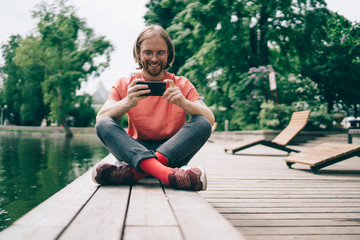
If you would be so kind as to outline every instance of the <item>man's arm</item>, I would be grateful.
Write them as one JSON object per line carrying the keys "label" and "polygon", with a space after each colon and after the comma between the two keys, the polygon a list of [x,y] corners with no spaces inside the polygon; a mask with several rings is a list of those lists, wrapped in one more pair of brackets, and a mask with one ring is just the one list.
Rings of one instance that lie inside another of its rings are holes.
{"label": "man's arm", "polygon": [[117,120],[118,120],[126,113],[132,108],[136,106],[139,100],[146,98],[146,96],[140,96],[142,95],[150,92],[150,91],[147,86],[148,85],[137,85],[136,83],[140,81],[145,81],[142,79],[136,79],[129,84],[128,89],[127,96],[123,99],[119,101],[111,100],[113,99],[108,99],[103,106],[99,111],[97,116],[96,119],[98,121],[105,117],[111,117]]}
{"label": "man's arm", "polygon": [[126,112],[130,110],[131,106],[130,108],[125,99],[124,99],[118,102],[114,100],[110,99],[108,99],[104,104],[97,114],[96,121],[98,121],[105,117],[111,117],[115,119],[115,120],[119,120]]}
{"label": "man's arm", "polygon": [[165,92],[163,96],[165,98],[167,98],[167,101],[176,105],[184,109],[189,116],[200,115],[205,116],[210,122],[212,126],[215,122],[215,118],[211,110],[207,107],[205,103],[201,100],[200,99],[193,102],[190,101],[184,97],[179,88],[175,85],[173,81],[169,79],[165,80],[164,81],[164,82],[169,83],[170,87]]}
{"label": "man's arm", "polygon": [[215,121],[215,118],[212,112],[201,99],[192,102],[188,100],[187,99],[187,103],[183,108],[190,116],[199,115],[205,116],[210,122],[212,126],[213,125]]}

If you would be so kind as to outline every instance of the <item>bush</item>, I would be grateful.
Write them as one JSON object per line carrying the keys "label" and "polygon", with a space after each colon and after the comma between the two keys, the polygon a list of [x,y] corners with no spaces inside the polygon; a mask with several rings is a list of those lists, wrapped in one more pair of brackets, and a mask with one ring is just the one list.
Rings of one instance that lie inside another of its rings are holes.
{"label": "bush", "polygon": [[89,95],[85,95],[81,96],[77,96],[77,103],[76,103],[74,108],[70,111],[70,115],[73,117],[71,125],[75,127],[85,127],[94,126],[96,121],[96,113],[92,106],[92,97]]}

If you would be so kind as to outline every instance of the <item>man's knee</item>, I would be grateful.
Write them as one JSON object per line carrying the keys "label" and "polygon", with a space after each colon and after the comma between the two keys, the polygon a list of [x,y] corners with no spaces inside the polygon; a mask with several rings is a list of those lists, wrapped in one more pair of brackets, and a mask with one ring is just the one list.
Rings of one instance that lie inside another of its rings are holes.
{"label": "man's knee", "polygon": [[192,117],[195,122],[196,120],[196,128],[202,132],[206,137],[210,137],[212,130],[212,126],[209,120],[205,117],[201,115],[200,115]]}
{"label": "man's knee", "polygon": [[112,128],[110,127],[114,125],[114,119],[113,119],[110,117],[105,117],[97,121],[97,122],[95,126],[96,134],[99,136],[105,131]]}

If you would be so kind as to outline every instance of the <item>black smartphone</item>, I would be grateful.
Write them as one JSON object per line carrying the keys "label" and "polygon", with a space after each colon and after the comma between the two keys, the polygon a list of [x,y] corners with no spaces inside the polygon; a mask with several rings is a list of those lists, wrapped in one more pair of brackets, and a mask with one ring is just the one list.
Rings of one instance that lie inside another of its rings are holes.
{"label": "black smartphone", "polygon": [[140,96],[162,96],[166,89],[166,84],[163,82],[138,82],[135,84],[143,84],[148,85],[148,89],[150,89],[150,93],[144,94]]}

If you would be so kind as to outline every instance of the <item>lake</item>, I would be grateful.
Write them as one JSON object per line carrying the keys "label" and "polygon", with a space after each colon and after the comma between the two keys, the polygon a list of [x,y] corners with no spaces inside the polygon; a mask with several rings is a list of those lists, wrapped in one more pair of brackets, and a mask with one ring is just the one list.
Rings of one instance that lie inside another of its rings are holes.
{"label": "lake", "polygon": [[44,136],[17,134],[0,133],[0,231],[4,229],[20,217],[64,187],[75,179],[80,176],[108,154],[108,152],[96,135],[90,135],[80,134],[76,135],[72,138],[67,138],[63,135],[59,134],[48,134]]}

